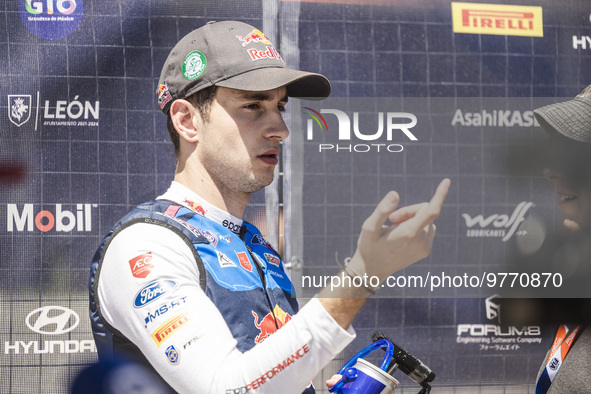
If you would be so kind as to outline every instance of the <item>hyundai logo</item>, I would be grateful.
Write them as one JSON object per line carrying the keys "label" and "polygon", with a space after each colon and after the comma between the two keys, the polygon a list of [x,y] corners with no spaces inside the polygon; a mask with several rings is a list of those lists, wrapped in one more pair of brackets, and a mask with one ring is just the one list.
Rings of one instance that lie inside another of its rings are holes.
{"label": "hyundai logo", "polygon": [[26,317],[25,321],[28,327],[33,331],[40,334],[55,335],[64,334],[73,330],[78,326],[80,319],[76,312],[67,308],[59,306],[45,306],[37,309],[33,311]]}

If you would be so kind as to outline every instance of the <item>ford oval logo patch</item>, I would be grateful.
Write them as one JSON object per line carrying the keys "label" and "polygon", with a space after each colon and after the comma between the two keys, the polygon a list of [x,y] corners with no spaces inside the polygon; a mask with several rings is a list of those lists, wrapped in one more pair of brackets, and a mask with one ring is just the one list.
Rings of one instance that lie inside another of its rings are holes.
{"label": "ford oval logo patch", "polygon": [[139,308],[144,306],[150,303],[165,293],[177,287],[177,282],[170,280],[157,280],[150,283],[145,286],[136,294],[134,302],[134,307]]}

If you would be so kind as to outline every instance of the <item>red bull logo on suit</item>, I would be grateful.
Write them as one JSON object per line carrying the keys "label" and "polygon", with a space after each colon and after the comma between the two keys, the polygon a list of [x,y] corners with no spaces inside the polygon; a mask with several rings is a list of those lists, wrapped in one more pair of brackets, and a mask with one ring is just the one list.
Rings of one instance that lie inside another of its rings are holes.
{"label": "red bull logo on suit", "polygon": [[260,343],[264,340],[269,336],[285,325],[287,322],[291,320],[291,315],[283,310],[279,305],[276,305],[273,311],[268,313],[259,321],[259,317],[256,312],[252,311],[252,315],[254,316],[254,323],[258,330],[259,329],[260,333],[255,339],[255,343]]}

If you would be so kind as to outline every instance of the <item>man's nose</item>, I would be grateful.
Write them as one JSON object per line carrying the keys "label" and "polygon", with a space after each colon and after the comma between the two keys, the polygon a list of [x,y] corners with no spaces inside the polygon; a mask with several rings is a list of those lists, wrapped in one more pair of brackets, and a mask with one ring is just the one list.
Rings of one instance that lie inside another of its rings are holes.
{"label": "man's nose", "polygon": [[267,128],[266,134],[265,132],[267,138],[276,138],[280,140],[286,139],[289,135],[289,131],[281,113],[273,114],[272,124]]}

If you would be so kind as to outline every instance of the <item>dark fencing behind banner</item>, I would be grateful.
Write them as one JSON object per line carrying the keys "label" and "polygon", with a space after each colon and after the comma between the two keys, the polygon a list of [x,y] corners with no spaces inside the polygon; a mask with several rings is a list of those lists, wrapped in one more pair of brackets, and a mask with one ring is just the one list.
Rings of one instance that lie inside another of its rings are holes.
{"label": "dark fencing behind banner", "polygon": [[[0,253],[0,393],[67,392],[69,384],[82,368],[98,360],[87,313],[89,264],[97,244],[115,222],[133,206],[165,192],[175,171],[174,152],[156,98],[159,73],[169,51],[183,35],[211,20],[238,19],[260,28],[278,47],[288,66],[323,73],[332,81],[332,98],[321,102],[290,100],[286,119],[292,132],[284,148],[283,178],[254,196],[246,214],[284,254],[303,302],[314,295],[322,278],[332,276],[353,252],[361,223],[388,190],[398,190],[403,206],[429,199],[440,179],[451,177],[452,187],[440,218],[432,255],[399,275],[405,279],[422,277],[427,285],[412,287],[407,282],[377,292],[354,321],[358,338],[315,379],[317,392],[324,392],[324,380],[370,341],[373,330],[380,330],[434,369],[434,392],[534,392],[535,375],[550,345],[552,326],[501,326],[498,317],[499,277],[514,250],[537,251],[545,236],[559,234],[561,219],[552,187],[539,173],[511,173],[508,163],[516,152],[545,138],[531,111],[539,105],[572,98],[591,82],[591,3],[586,0],[522,0],[481,2],[356,0],[283,1],[187,0],[17,0],[0,2]],[[420,388],[400,373],[397,392],[414,393]],[[570,296],[589,297],[584,290]]]}

